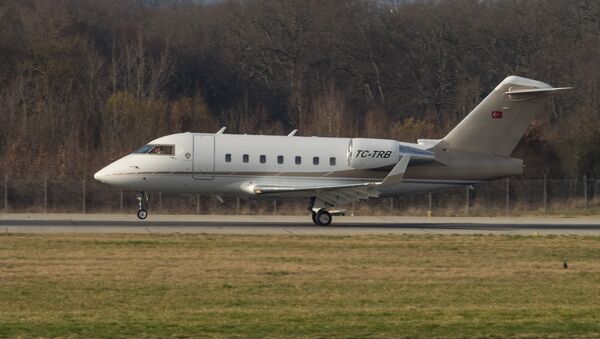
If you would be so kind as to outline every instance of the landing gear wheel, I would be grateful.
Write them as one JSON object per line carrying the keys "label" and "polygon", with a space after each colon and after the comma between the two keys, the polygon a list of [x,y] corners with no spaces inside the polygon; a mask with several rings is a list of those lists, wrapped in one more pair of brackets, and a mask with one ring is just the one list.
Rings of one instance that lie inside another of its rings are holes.
{"label": "landing gear wheel", "polygon": [[311,212],[311,217],[314,224],[319,225],[317,220],[316,217],[317,213],[313,212]]}
{"label": "landing gear wheel", "polygon": [[332,217],[330,213],[326,210],[322,209],[317,212],[314,218],[315,223],[320,226],[326,226],[330,225],[332,221]]}
{"label": "landing gear wheel", "polygon": [[146,219],[148,215],[148,210],[147,212],[148,206],[148,197],[145,192],[138,192],[137,197],[138,202],[139,206],[137,214],[137,217],[142,220]]}

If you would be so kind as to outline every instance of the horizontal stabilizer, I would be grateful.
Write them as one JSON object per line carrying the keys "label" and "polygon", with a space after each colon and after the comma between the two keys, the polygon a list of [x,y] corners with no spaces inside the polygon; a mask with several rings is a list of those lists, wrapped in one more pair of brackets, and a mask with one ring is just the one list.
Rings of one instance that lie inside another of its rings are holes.
{"label": "horizontal stabilizer", "polygon": [[573,87],[562,87],[558,88],[543,88],[523,89],[509,89],[505,94],[517,94],[536,93],[546,93],[565,90],[570,90],[575,88]]}
{"label": "horizontal stabilizer", "polygon": [[522,101],[533,100],[538,98],[542,98],[547,96],[555,94],[560,91],[569,90],[573,89],[573,87],[565,87],[555,88],[551,87],[545,88],[534,88],[510,87],[505,93],[510,101]]}

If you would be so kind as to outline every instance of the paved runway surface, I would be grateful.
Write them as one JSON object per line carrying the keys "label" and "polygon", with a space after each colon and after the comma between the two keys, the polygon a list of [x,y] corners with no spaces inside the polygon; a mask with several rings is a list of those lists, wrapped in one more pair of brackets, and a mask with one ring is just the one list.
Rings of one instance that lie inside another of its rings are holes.
{"label": "paved runway surface", "polygon": [[537,234],[578,235],[600,235],[600,217],[561,218],[557,217],[508,218],[466,217],[395,217],[391,216],[371,217],[334,217],[334,223],[327,227],[318,227],[312,223],[309,216],[258,216],[196,215],[175,216],[169,215],[150,215],[146,221],[140,221],[133,215],[95,214],[9,214],[0,216],[0,232],[9,233],[193,233],[228,234],[276,234],[319,235],[396,234],[510,234],[533,235]]}

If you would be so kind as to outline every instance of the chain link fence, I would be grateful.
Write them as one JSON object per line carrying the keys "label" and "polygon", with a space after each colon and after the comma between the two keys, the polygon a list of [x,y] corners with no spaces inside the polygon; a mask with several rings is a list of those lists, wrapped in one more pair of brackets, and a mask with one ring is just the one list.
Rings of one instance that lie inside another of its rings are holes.
{"label": "chain link fence", "polygon": [[[437,192],[409,194],[392,198],[373,199],[335,207],[357,215],[385,215],[496,216],[538,214],[600,214],[600,200],[596,197],[600,190],[600,180],[582,177],[569,179],[526,179],[512,178],[482,183],[468,187],[464,186]],[[137,209],[136,193],[111,188],[92,179],[29,179],[4,177],[3,184],[3,213],[134,213]],[[288,200],[223,198],[222,202],[210,196],[154,192],[149,194],[151,213],[166,214],[305,214],[308,200]]]}

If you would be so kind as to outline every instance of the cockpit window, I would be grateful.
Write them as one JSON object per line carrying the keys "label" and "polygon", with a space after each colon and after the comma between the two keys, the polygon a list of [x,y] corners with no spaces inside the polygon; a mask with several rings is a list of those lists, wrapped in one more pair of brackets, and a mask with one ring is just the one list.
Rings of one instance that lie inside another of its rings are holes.
{"label": "cockpit window", "polygon": [[133,152],[134,153],[148,153],[153,147],[153,145],[145,145],[141,147]]}
{"label": "cockpit window", "polygon": [[137,150],[132,153],[145,154],[168,155],[174,155],[174,151],[175,147],[172,145],[153,145],[150,144],[143,146]]}

